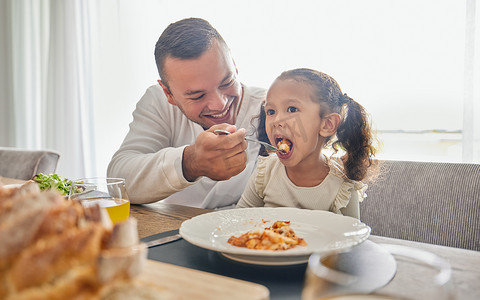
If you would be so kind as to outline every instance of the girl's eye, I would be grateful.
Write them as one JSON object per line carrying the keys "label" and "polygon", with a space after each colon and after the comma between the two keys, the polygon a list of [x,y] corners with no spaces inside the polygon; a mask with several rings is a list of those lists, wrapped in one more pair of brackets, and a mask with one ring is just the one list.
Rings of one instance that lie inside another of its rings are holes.
{"label": "girl's eye", "polygon": [[287,108],[287,112],[294,113],[292,112],[297,112],[298,110],[296,107],[290,106]]}
{"label": "girl's eye", "polygon": [[266,111],[266,115],[271,115],[275,114],[275,110],[271,109],[267,109]]}

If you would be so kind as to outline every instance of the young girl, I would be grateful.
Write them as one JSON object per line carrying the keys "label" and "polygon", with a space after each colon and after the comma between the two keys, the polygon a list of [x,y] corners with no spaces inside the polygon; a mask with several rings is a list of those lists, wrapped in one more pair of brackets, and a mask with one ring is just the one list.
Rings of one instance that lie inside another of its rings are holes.
{"label": "young girl", "polygon": [[[327,210],[337,213],[359,218],[359,202],[363,200],[367,186],[360,181],[366,177],[374,151],[372,134],[365,110],[362,106],[342,92],[337,82],[329,75],[310,69],[295,69],[282,73],[274,82],[268,92],[265,105],[265,129],[271,144],[284,150],[259,159],[256,170],[250,180],[236,207],[256,207],[263,206],[270,207],[289,206],[301,208]],[[341,148],[345,153],[341,158],[327,157],[321,150],[333,146],[334,154]]]}

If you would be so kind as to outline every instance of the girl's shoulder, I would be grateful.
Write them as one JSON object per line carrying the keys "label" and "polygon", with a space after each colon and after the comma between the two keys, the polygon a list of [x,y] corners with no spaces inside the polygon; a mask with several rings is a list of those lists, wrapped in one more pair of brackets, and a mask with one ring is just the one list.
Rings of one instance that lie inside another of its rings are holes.
{"label": "girl's shoulder", "polygon": [[362,188],[362,189],[367,185],[360,181],[358,181],[352,180],[347,177],[344,171],[344,167],[343,162],[340,157],[335,157],[331,156],[333,157],[327,157],[327,161],[330,168],[330,169],[329,173],[333,175],[342,179],[346,183],[355,185],[355,189],[359,189]]}
{"label": "girl's shoulder", "polygon": [[342,179],[336,195],[334,201],[330,210],[336,213],[341,213],[340,209],[347,207],[350,201],[362,202],[366,196],[366,192],[368,185],[360,181],[351,180],[345,175],[343,161],[338,157],[331,157],[327,158],[330,169],[330,174],[337,177]]}
{"label": "girl's shoulder", "polygon": [[255,189],[258,195],[264,198],[264,190],[266,185],[270,180],[273,175],[278,168],[283,166],[275,154],[271,154],[267,156],[259,156],[257,163],[256,172],[254,175]]}
{"label": "girl's shoulder", "polygon": [[327,161],[327,163],[330,169],[329,173],[337,177],[341,178],[345,180],[349,180],[344,171],[344,166],[342,161],[339,157],[331,156],[330,157],[326,157]]}
{"label": "girl's shoulder", "polygon": [[265,170],[270,170],[274,168],[276,168],[280,166],[283,166],[280,161],[276,155],[277,154],[270,154],[267,156],[259,156],[258,159],[257,164],[257,168],[258,172],[265,172]]}

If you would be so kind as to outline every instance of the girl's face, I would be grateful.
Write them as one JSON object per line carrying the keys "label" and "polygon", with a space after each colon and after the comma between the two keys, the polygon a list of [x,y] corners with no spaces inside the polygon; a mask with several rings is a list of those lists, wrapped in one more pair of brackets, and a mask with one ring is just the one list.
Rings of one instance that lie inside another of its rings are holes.
{"label": "girl's face", "polygon": [[277,145],[282,139],[286,139],[290,147],[290,152],[277,154],[282,163],[286,166],[297,166],[300,162],[309,163],[319,159],[324,140],[320,133],[322,124],[322,120],[320,117],[320,104],[313,101],[313,88],[308,84],[291,79],[281,80],[277,79],[270,88],[267,94],[265,107],[266,117],[266,129],[267,135],[272,145]]}

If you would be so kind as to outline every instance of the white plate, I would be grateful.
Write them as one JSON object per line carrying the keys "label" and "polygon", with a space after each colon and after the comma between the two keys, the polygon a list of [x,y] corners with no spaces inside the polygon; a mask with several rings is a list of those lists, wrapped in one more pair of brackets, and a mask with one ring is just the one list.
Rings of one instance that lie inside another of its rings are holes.
{"label": "white plate", "polygon": [[222,255],[232,260],[233,260],[245,263],[260,265],[280,266],[289,265],[293,265],[305,263],[309,260],[310,255],[300,256],[282,256],[278,257],[272,256],[263,256],[241,255],[232,254],[221,252]]}
{"label": "white plate", "polygon": [[[197,216],[182,223],[179,231],[183,238],[194,245],[223,253],[228,258],[248,263],[270,265],[281,265],[296,264],[306,262],[311,253],[343,250],[356,245],[366,240],[370,234],[370,227],[354,218],[338,215],[330,212],[318,210],[311,210],[283,207],[277,208],[243,208],[217,211]],[[289,221],[292,228],[298,236],[305,239],[307,246],[300,246],[283,251],[257,250],[233,246],[226,241],[233,235],[238,236],[250,230],[268,227],[278,220]]]}

